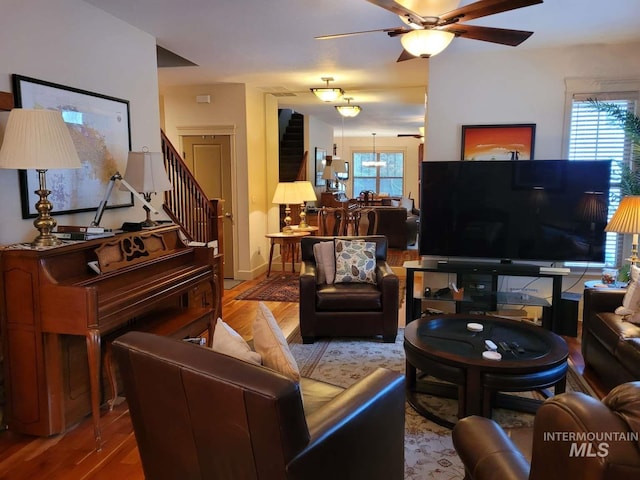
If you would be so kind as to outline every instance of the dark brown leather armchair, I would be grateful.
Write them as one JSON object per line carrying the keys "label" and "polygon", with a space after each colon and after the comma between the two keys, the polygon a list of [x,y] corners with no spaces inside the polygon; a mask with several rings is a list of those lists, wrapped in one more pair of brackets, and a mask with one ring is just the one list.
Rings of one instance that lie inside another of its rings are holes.
{"label": "dark brown leather armchair", "polygon": [[146,480],[258,479],[263,480],[324,480],[330,478],[401,480],[404,474],[404,426],[405,404],[403,375],[381,368],[346,389],[305,378],[299,384],[270,369],[245,362],[194,344],[141,332],[128,332],[113,342],[114,353],[118,362]]}
{"label": "dark brown leather armchair", "polygon": [[[342,336],[373,336],[382,335],[384,342],[394,342],[397,335],[398,325],[399,281],[397,276],[386,262],[387,254],[387,238],[381,235],[354,237],[305,237],[301,239],[300,301],[299,305],[301,334],[304,343],[313,343],[316,337],[327,336],[335,337]],[[344,283],[334,284],[318,283],[317,277],[318,271],[315,260],[313,246],[319,242],[332,240],[335,238],[352,239],[361,239],[376,243],[376,285],[365,283]]]}
{"label": "dark brown leather armchair", "polygon": [[640,382],[630,382],[616,387],[601,401],[584,394],[573,392],[561,394],[549,399],[539,408],[534,421],[531,461],[526,460],[526,452],[519,450],[501,428],[493,421],[483,417],[472,416],[459,420],[453,431],[453,443],[465,467],[466,474],[465,479],[477,479],[584,480],[616,480],[640,478],[640,445],[638,438],[640,431]]}

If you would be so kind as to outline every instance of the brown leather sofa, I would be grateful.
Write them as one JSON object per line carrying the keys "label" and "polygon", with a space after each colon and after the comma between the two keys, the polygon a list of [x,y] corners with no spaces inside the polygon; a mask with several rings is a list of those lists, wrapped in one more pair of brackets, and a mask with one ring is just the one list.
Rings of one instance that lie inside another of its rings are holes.
{"label": "brown leather sofa", "polygon": [[270,369],[242,361],[194,344],[141,332],[128,332],[113,342],[114,353],[118,362],[146,480],[258,479],[263,480],[324,480],[331,478],[401,480],[404,475],[404,428],[405,400],[403,375],[381,367],[347,389],[305,378],[299,384]]}
{"label": "brown leather sofa", "polygon": [[415,245],[417,239],[418,229],[418,216],[403,207],[384,206],[373,207],[377,214],[377,226],[374,233],[380,235],[385,235],[388,240],[388,244],[389,248],[405,249],[409,246]]}
{"label": "brown leather sofa", "polygon": [[[301,242],[300,299],[299,304],[300,329],[304,343],[313,343],[317,337],[328,336],[332,337],[347,336],[373,336],[382,335],[384,342],[395,342],[398,329],[399,281],[397,276],[386,262],[387,254],[387,237],[380,235],[369,236],[329,237],[317,236],[302,237]],[[376,243],[376,285],[368,283],[344,283],[334,284],[318,283],[318,273],[313,248],[316,243],[331,240],[335,238],[352,239],[361,239]]]}
{"label": "brown leather sofa", "polygon": [[592,369],[607,388],[612,388],[617,385],[631,381],[640,380],[640,326],[627,321],[621,316],[614,313],[615,309],[623,304],[624,291],[617,289],[589,288],[584,290],[583,318],[581,348],[586,366]]}
{"label": "brown leather sofa", "polygon": [[452,433],[454,446],[464,465],[467,480],[525,480],[616,480],[640,478],[640,444],[637,439],[640,428],[640,382],[622,384],[609,393],[602,402],[585,394],[573,392],[561,394],[549,399],[539,408],[534,421],[532,448],[531,452],[522,452],[497,423],[484,417],[473,416],[464,418],[457,423]]}

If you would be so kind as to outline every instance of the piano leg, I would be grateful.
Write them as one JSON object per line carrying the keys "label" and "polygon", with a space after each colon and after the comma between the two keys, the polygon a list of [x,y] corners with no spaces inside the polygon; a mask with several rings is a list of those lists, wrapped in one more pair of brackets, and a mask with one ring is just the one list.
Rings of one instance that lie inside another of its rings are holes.
{"label": "piano leg", "polygon": [[94,435],[96,443],[96,450],[101,451],[102,444],[100,424],[100,393],[101,389],[100,380],[101,342],[99,330],[95,329],[89,329],[86,335],[86,341],[88,356],[88,362],[90,379],[91,399],[92,414],[94,427]]}

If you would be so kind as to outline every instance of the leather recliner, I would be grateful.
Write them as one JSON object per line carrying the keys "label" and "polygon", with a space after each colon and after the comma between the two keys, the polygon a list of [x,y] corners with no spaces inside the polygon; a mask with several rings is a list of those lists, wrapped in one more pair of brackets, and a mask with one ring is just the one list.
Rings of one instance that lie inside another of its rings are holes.
{"label": "leather recliner", "polygon": [[[353,236],[335,237],[310,236],[301,238],[301,268],[299,280],[300,291],[299,310],[301,336],[304,343],[313,343],[317,337],[366,336],[382,335],[384,342],[395,342],[398,329],[399,283],[398,278],[386,261],[387,253],[387,238],[381,235]],[[376,243],[376,284],[364,283],[341,283],[327,284],[318,282],[318,272],[313,247],[317,242],[333,241],[334,237],[350,240],[359,239]]]}
{"label": "leather recliner", "polygon": [[601,401],[582,393],[574,392],[564,393],[553,397],[544,402],[537,412],[534,421],[532,450],[527,461],[527,453],[520,450],[497,423],[484,417],[474,416],[463,418],[455,425],[452,435],[454,446],[465,467],[465,480],[509,480],[513,479],[546,480],[617,480],[640,478],[640,443],[638,439],[640,432],[640,382],[629,382],[616,387]]}
{"label": "leather recliner", "polygon": [[402,480],[404,473],[404,424],[405,406],[404,379],[400,373],[380,368],[346,389],[307,378],[298,383],[270,369],[215,352],[205,347],[143,332],[129,332],[113,341],[113,350],[119,365],[126,397],[146,480],[200,480],[204,479],[245,480],[315,479],[340,478],[371,480]]}

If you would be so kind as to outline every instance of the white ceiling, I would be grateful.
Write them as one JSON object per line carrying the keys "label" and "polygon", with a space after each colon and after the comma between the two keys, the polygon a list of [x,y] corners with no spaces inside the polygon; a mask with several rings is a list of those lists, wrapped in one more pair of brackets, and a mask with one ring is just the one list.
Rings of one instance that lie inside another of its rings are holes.
{"label": "white ceiling", "polygon": [[[363,109],[359,117],[344,120],[344,134],[348,136],[385,135],[394,136],[398,133],[417,133],[424,116],[424,96],[428,75],[428,60],[418,59],[397,63],[397,59],[402,50],[399,37],[391,38],[382,32],[325,40],[313,39],[319,35],[404,26],[398,16],[364,0],[84,0],[89,3],[155,36],[159,45],[195,63],[197,67],[164,68],[159,70],[160,89],[180,85],[203,85],[219,83],[245,83],[264,91],[288,96],[279,97],[280,106],[297,110],[334,126],[337,134],[343,130],[342,119],[332,106],[323,103],[310,93],[309,87],[322,86],[321,76],[334,77],[333,85],[342,87]],[[544,3],[471,21],[469,24],[534,31],[534,35],[516,48],[457,37],[441,55],[453,55],[463,52],[496,49],[518,49],[599,43],[616,43],[640,39],[640,0],[544,0]],[[473,2],[469,0],[398,0],[417,13],[437,15]]]}

